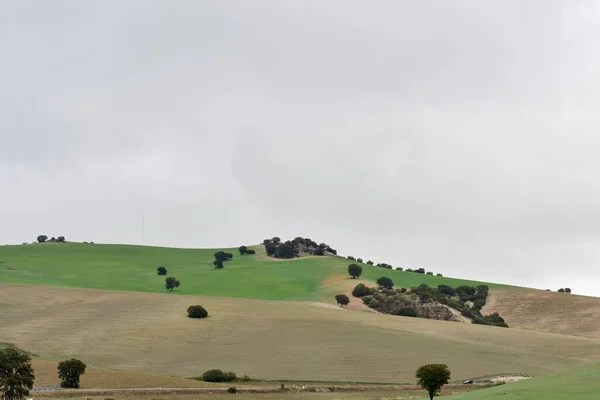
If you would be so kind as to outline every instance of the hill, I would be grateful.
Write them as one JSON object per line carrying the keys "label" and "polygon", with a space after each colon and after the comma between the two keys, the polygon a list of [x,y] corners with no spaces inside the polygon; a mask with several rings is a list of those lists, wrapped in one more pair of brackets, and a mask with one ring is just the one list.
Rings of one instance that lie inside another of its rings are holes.
{"label": "hill", "polygon": [[[124,245],[83,244],[77,243],[43,243],[39,244],[0,247],[0,282],[9,283],[29,284],[160,293],[165,292],[164,276],[158,276],[156,270],[158,266],[166,266],[169,276],[176,276],[181,282],[181,287],[175,293],[209,296],[271,300],[317,301],[333,302],[332,296],[342,290],[347,290],[348,284],[346,268],[351,261],[341,257],[331,256],[311,256],[286,260],[274,259],[267,256],[262,246],[254,246],[257,255],[241,256],[236,249],[185,249]],[[386,269],[363,264],[363,280],[374,281],[381,276],[390,276],[398,287],[408,287],[426,283],[432,286],[443,284],[452,286],[481,284],[481,282],[448,278]],[[213,268],[214,252],[224,250],[234,254],[233,260],[225,262],[226,267],[218,271]],[[502,286],[488,283],[491,288]]]}
{"label": "hill", "polygon": [[561,400],[565,399],[594,400],[599,398],[600,388],[600,364],[596,363],[591,365],[586,366],[559,373],[554,373],[539,377],[507,385],[498,386],[455,396],[444,397],[445,400],[493,400],[497,399],[508,400]]}
{"label": "hill", "polygon": [[566,334],[595,338],[600,338],[600,298],[546,291],[517,288],[510,288],[495,288],[491,290],[487,303],[483,309],[485,314],[496,312],[500,313],[511,327],[529,330]]}
{"label": "hill", "polygon": [[[80,358],[91,366],[113,368],[143,373],[184,377],[197,376],[211,368],[219,368],[261,379],[280,379],[412,383],[416,367],[429,362],[440,362],[449,364],[455,380],[508,373],[523,373],[536,375],[563,370],[600,361],[600,340],[518,330],[350,311],[333,305],[311,302],[287,302],[96,290],[8,284],[0,284],[0,338],[48,359]],[[209,312],[209,319],[197,320],[187,318],[185,309],[192,304],[202,304]]]}

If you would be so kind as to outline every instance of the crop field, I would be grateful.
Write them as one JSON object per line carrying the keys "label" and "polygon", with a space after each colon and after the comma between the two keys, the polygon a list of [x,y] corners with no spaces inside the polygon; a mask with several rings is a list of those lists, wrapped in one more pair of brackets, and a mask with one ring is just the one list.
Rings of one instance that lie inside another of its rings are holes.
{"label": "crop field", "polygon": [[[58,286],[161,293],[165,292],[164,276],[158,276],[156,270],[158,266],[166,266],[169,276],[174,276],[181,281],[181,287],[173,293],[225,297],[273,300],[316,301],[334,302],[332,297],[339,288],[335,286],[324,286],[323,282],[335,276],[348,277],[346,269],[350,261],[341,257],[305,257],[289,260],[275,260],[266,256],[262,246],[252,247],[257,250],[256,256],[241,256],[236,249],[183,249],[142,246],[68,243],[64,244],[44,243],[16,246],[0,246],[0,283],[38,284]],[[481,284],[477,282],[384,269],[363,264],[363,279],[374,281],[381,276],[390,276],[398,287],[408,287],[426,283],[430,285],[447,284],[452,286]],[[225,269],[215,270],[212,265],[214,253],[219,250],[225,250],[234,254],[233,260],[226,262]],[[488,284],[492,287],[498,287],[502,285]]]}
{"label": "crop field", "polygon": [[486,313],[499,312],[506,320],[511,327],[529,330],[558,333],[595,338],[600,338],[600,298],[538,290],[530,290],[512,287],[510,288],[496,288],[490,292],[490,297],[482,312]]}
{"label": "crop field", "polygon": [[[0,340],[17,345],[46,359],[56,360],[78,357],[91,366],[159,375],[186,377],[198,376],[208,369],[218,368],[259,379],[277,379],[361,382],[414,383],[414,372],[418,366],[431,362],[447,363],[453,372],[453,381],[476,376],[518,373],[537,375],[589,364],[600,360],[600,342],[592,339],[467,324],[410,318],[351,311],[323,303],[262,301],[178,295],[137,293],[38,286],[0,284]],[[202,304],[209,311],[209,318],[202,320],[188,319],[185,310],[191,304]]]}

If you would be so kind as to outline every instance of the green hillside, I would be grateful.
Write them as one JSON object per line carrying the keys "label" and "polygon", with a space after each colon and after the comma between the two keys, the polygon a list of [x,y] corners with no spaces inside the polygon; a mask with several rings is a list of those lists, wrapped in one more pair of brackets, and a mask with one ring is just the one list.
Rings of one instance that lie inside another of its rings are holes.
{"label": "green hillside", "polygon": [[443,397],[447,400],[493,400],[497,399],[508,400],[561,400],[566,399],[591,400],[600,398],[600,362],[592,365],[578,368],[564,372],[549,374],[543,376],[522,381],[464,394],[457,396]]}
{"label": "green hillside", "polygon": [[[175,291],[182,294],[272,300],[316,301],[330,298],[338,288],[330,285],[324,287],[324,282],[335,277],[347,277],[346,267],[351,262],[341,257],[303,257],[290,260],[275,260],[267,257],[262,246],[256,246],[257,254],[253,256],[241,256],[236,249],[186,249],[123,245],[66,243],[68,244],[44,243],[37,244],[0,247],[0,283],[39,284],[57,286],[164,293],[164,276],[158,276],[155,269],[159,266],[166,266],[169,276],[174,276],[181,281],[181,287]],[[430,285],[447,284],[452,286],[481,284],[477,282],[385,269],[363,264],[363,278],[372,281],[381,276],[390,276],[398,287],[407,287],[426,283]],[[217,250],[225,250],[234,254],[233,260],[227,262],[225,269],[215,270],[212,265],[213,255]],[[500,285],[488,284],[493,287]]]}

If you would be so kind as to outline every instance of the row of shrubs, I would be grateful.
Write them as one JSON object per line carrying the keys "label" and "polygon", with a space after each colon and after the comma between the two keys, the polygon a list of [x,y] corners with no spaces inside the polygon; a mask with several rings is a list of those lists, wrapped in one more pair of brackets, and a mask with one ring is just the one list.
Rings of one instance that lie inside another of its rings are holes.
{"label": "row of shrubs", "polygon": [[205,372],[202,376],[202,381],[208,382],[221,383],[239,381],[243,382],[247,382],[251,380],[246,374],[241,378],[237,377],[236,373],[232,372],[225,372],[219,369],[212,369]]}
{"label": "row of shrubs", "polygon": [[64,236],[52,237],[49,239],[47,235],[40,235],[38,236],[37,237],[37,242],[39,243],[50,242],[65,243],[66,241]]}
{"label": "row of shrubs", "polygon": [[[355,261],[359,263],[364,263],[371,266],[375,265],[377,267],[389,269],[395,269],[392,265],[385,263],[381,263],[375,264],[373,261],[369,260],[365,263],[362,258],[356,258],[352,256],[347,256],[347,259],[351,261]],[[396,267],[395,270],[409,272],[419,273],[421,274],[434,275],[434,273],[430,271],[425,271],[425,268],[411,269],[407,269],[405,270],[401,267]],[[443,276],[440,272],[435,276]]]}
{"label": "row of shrubs", "polygon": [[376,280],[378,288],[368,287],[362,283],[356,285],[352,292],[353,296],[361,298],[366,305],[380,312],[388,314],[435,319],[451,320],[453,316],[448,307],[458,310],[462,315],[471,319],[473,323],[479,324],[508,327],[503,318],[497,313],[486,315],[481,315],[481,310],[485,303],[490,289],[486,284],[475,287],[465,285],[454,288],[447,285],[440,285],[436,288],[423,284],[409,289],[405,288],[394,289],[394,283],[390,277],[381,277]]}

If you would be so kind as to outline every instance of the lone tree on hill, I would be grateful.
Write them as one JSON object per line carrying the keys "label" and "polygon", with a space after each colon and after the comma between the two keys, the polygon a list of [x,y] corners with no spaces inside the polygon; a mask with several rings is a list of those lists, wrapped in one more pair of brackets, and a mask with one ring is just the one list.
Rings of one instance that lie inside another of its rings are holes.
{"label": "lone tree on hill", "polygon": [[450,379],[451,373],[446,364],[428,364],[420,367],[416,372],[416,378],[418,378],[418,383],[423,389],[427,390],[430,400],[433,400],[434,396],[438,394],[442,386],[448,383]]}
{"label": "lone tree on hill", "polygon": [[157,274],[160,275],[166,275],[167,273],[167,269],[165,267],[161,266],[160,265],[157,269]]}
{"label": "lone tree on hill", "polygon": [[239,247],[239,251],[242,255],[246,254],[248,249],[247,246],[241,246]]}
{"label": "lone tree on hill", "polygon": [[180,281],[178,280],[174,277],[167,277],[165,280],[165,285],[167,290],[171,291],[175,288],[178,288],[180,285]]}
{"label": "lone tree on hill", "polygon": [[355,279],[361,275],[362,273],[362,267],[356,264],[350,264],[347,270],[350,276],[354,279]]}
{"label": "lone tree on hill", "polygon": [[81,361],[77,359],[72,359],[70,360],[61,361],[58,365],[58,375],[61,380],[60,386],[63,388],[80,388],[80,376],[84,374],[86,369],[86,365]]}
{"label": "lone tree on hill", "polygon": [[31,365],[31,359],[29,355],[15,348],[5,348],[0,351],[0,391],[2,400],[20,400],[29,396],[29,390],[32,389],[35,378],[33,369]]}
{"label": "lone tree on hill", "polygon": [[336,302],[342,307],[345,305],[349,304],[350,300],[348,296],[344,294],[339,294],[335,296]]}
{"label": "lone tree on hill", "polygon": [[191,305],[193,306],[189,306],[187,310],[189,319],[190,318],[205,318],[208,316],[208,312],[200,305]]}
{"label": "lone tree on hill", "polygon": [[387,277],[381,277],[376,280],[376,282],[380,288],[392,289],[394,285],[394,284],[391,278]]}
{"label": "lone tree on hill", "polygon": [[48,241],[48,236],[44,235],[39,235],[37,238],[37,242],[42,243],[46,241],[47,239]]}

